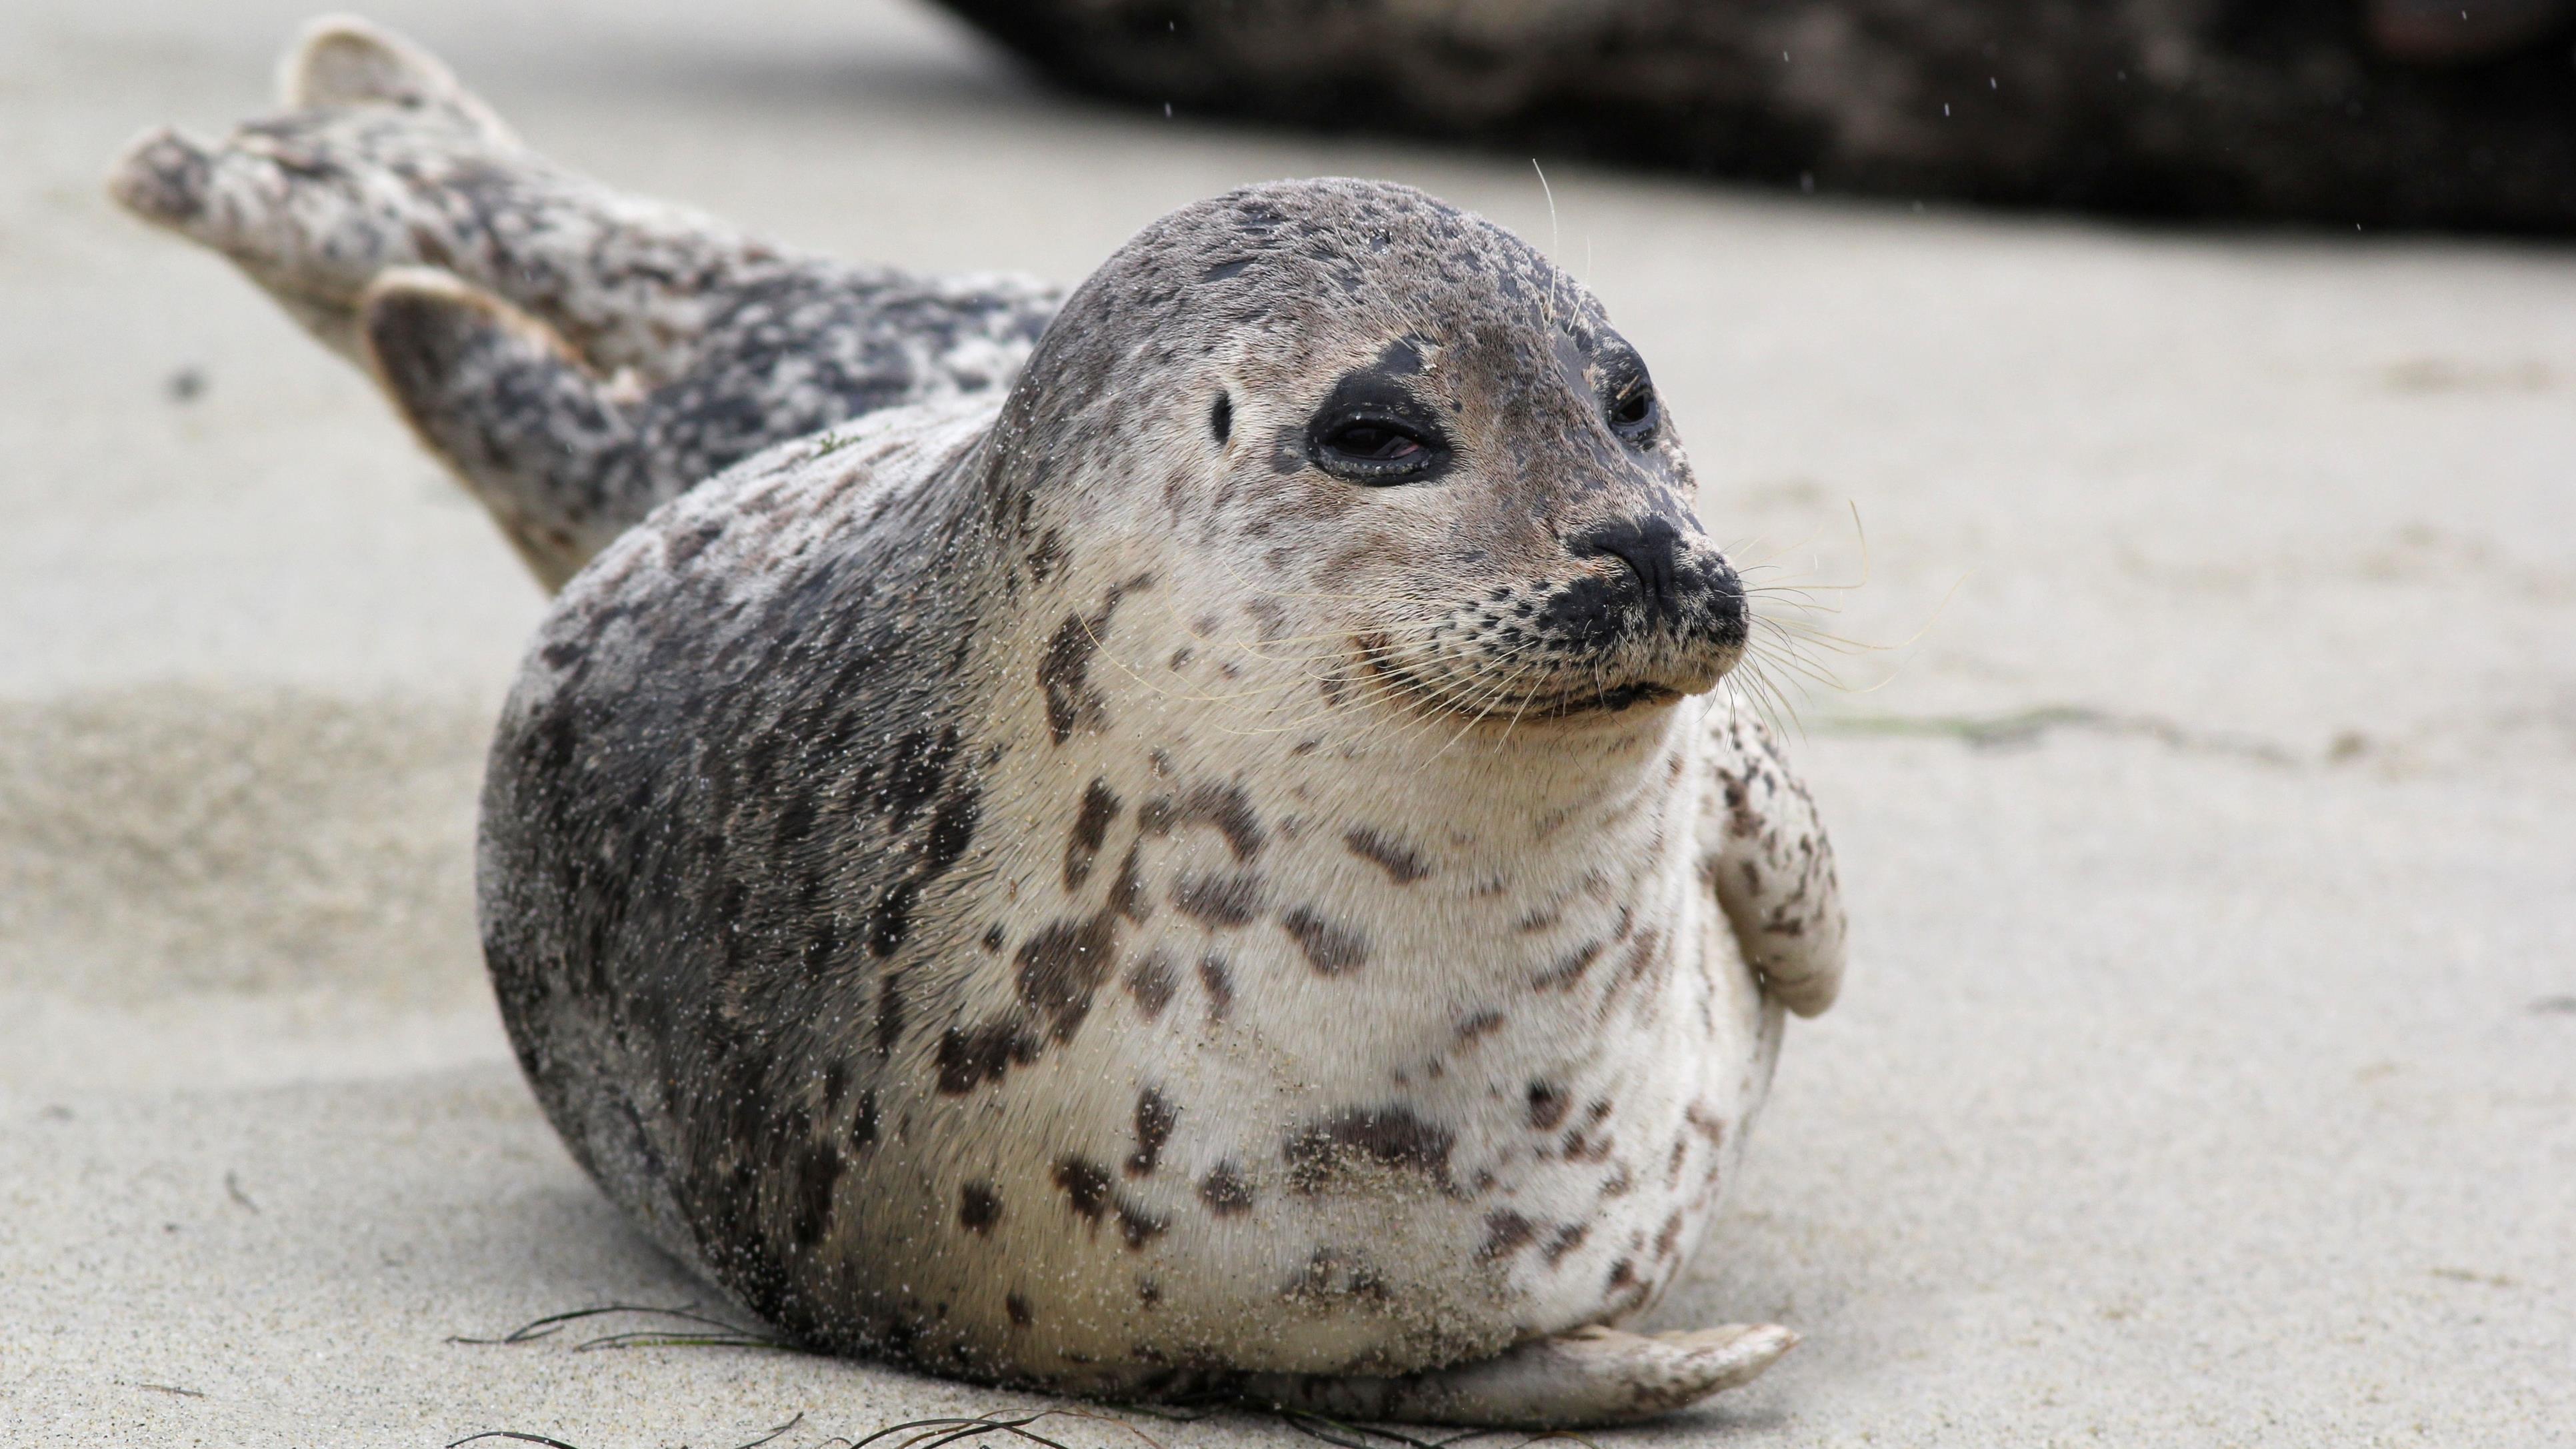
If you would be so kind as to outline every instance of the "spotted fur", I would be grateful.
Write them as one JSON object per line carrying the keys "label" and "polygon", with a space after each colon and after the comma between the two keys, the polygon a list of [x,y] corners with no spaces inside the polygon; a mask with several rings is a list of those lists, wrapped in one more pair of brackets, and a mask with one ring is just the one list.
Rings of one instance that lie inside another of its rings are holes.
{"label": "spotted fur", "polygon": [[[1795,1339],[1768,1326],[1649,1338],[1610,1330],[1673,1282],[1703,1231],[1767,1088],[1786,1010],[1822,1010],[1840,977],[1843,926],[1829,847],[1777,744],[1720,683],[1744,644],[1744,593],[1690,511],[1696,489],[1671,425],[1612,426],[1643,370],[1588,293],[1503,230],[1403,187],[1344,180],[1268,184],[1181,209],[1144,230],[1060,306],[1041,288],[930,282],[806,261],[545,169],[427,58],[345,25],[309,42],[293,113],[209,150],[166,136],[144,142],[117,183],[128,202],[223,248],[326,337],[360,355],[547,575],[569,575],[510,696],[489,761],[478,870],[484,944],[511,1039],[545,1109],[585,1168],[661,1244],[798,1340],[980,1379],[1109,1396],[1231,1395],[1352,1415],[1589,1424],[1658,1414],[1756,1374]],[[1313,420],[1343,395],[1397,397],[1442,431],[1439,468],[1398,486],[1367,487],[1322,466]]]}

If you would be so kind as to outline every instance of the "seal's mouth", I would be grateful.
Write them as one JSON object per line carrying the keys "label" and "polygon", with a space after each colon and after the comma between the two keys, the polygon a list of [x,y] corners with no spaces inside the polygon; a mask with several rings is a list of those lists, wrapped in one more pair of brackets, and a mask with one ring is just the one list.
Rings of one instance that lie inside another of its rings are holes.
{"label": "seal's mouth", "polygon": [[1565,696],[1545,704],[1533,704],[1530,711],[1554,718],[1596,713],[1619,713],[1636,706],[1670,704],[1684,697],[1684,691],[1659,683],[1639,682]]}
{"label": "seal's mouth", "polygon": [[1499,680],[1483,688],[1438,687],[1419,678],[1393,659],[1383,636],[1365,636],[1352,640],[1367,667],[1404,704],[1420,713],[1466,720],[1562,720],[1619,714],[1633,709],[1671,704],[1700,691],[1650,679],[1553,687],[1545,680],[1532,680],[1518,689]]}

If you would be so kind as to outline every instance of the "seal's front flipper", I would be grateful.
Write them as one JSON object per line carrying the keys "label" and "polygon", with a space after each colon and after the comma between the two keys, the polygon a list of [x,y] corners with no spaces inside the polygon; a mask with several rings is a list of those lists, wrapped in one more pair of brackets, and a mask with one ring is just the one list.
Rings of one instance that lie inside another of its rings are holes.
{"label": "seal's front flipper", "polygon": [[1774,735],[1734,689],[1714,695],[1706,716],[1709,779],[1697,824],[1701,877],[1715,895],[1747,964],[1757,971],[1767,994],[1801,1017],[1814,1017],[1830,1007],[1839,993],[1846,962],[1847,923],[1832,849],[1809,791],[1789,765]]}
{"label": "seal's front flipper", "polygon": [[1659,1417],[1756,1378],[1799,1341],[1794,1331],[1775,1325],[1732,1325],[1701,1330],[1644,1335],[1595,1326],[1521,1345],[1493,1359],[1400,1378],[1255,1375],[1244,1391],[1250,1401],[1342,1419],[1528,1428],[1576,1428],[1627,1424]]}
{"label": "seal's front flipper", "polygon": [[445,273],[409,267],[384,273],[361,296],[357,328],[366,359],[379,382],[424,445],[446,462],[493,516],[547,589],[559,589],[585,562],[657,502],[643,479],[631,402],[586,368],[561,337],[539,320]]}

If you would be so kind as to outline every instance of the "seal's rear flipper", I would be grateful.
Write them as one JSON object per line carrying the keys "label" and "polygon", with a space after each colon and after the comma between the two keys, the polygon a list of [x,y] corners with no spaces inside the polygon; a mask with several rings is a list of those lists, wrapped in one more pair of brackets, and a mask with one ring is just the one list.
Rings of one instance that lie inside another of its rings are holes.
{"label": "seal's rear flipper", "polygon": [[422,438],[463,476],[543,579],[558,585],[623,526],[753,451],[881,410],[1006,387],[1059,302],[1053,289],[1007,278],[928,279],[799,256],[687,209],[622,194],[552,166],[523,148],[494,113],[424,49],[360,21],[332,17],[309,27],[278,70],[285,113],[242,125],[217,142],[159,129],[136,140],[111,170],[108,190],[129,211],[225,255],[325,345],[372,370]]}
{"label": "seal's rear flipper", "polygon": [[354,16],[332,15],[313,20],[280,64],[277,88],[281,104],[291,110],[372,105],[443,115],[494,145],[517,146],[517,138],[490,107],[466,89],[440,60],[401,37]]}
{"label": "seal's rear flipper", "polygon": [[1644,1335],[1595,1326],[1524,1344],[1492,1359],[1401,1378],[1255,1375],[1244,1390],[1246,1400],[1348,1420],[1411,1422],[1538,1429],[1611,1426],[1653,1419],[1754,1379],[1798,1343],[1798,1334],[1778,1325],[1732,1325],[1695,1331]]}
{"label": "seal's rear flipper", "polygon": [[636,474],[637,432],[628,402],[588,369],[552,328],[501,300],[440,271],[405,267],[384,273],[363,293],[357,327],[366,359],[382,387],[425,446],[448,464],[486,507],[547,589],[558,589],[590,558],[659,500],[627,485]]}
{"label": "seal's rear flipper", "polygon": [[226,255],[329,347],[355,359],[354,312],[359,294],[390,267],[423,266],[449,271],[545,320],[597,369],[665,380],[687,372],[704,325],[734,291],[796,270],[792,258],[693,212],[626,196],[562,171],[526,151],[496,113],[423,48],[359,20],[330,17],[309,26],[280,64],[277,84],[285,109],[211,142],[162,127],[132,142],[108,175],[108,192],[126,210]]}

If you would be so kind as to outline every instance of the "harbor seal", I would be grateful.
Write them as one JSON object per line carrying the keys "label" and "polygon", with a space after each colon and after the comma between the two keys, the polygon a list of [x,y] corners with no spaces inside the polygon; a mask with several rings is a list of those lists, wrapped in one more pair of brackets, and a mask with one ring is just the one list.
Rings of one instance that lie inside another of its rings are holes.
{"label": "harbor seal", "polygon": [[[380,31],[331,22],[288,65],[289,112],[209,149],[164,132],[137,144],[111,184],[128,206],[225,249],[326,339],[364,359],[417,431],[484,499],[558,595],[504,709],[488,765],[477,867],[482,929],[494,986],[521,1066],[574,1157],[651,1239],[798,1342],[980,1380],[1113,1398],[1236,1399],[1360,1417],[1533,1425],[1609,1424],[1661,1414],[1753,1377],[1796,1341],[1777,1325],[1624,1333],[1690,1260],[1767,1089],[1786,1013],[1829,1005],[1842,973],[1844,924],[1826,836],[1773,737],[1723,683],[1748,644],[1746,591],[1693,514],[1693,476],[1644,363],[1586,291],[1505,230],[1403,186],[1343,179],[1257,185],[1179,210],[1142,230],[1068,298],[1029,284],[932,283],[806,261],[544,168],[432,60]],[[685,470],[753,440],[772,444],[692,487]],[[867,391],[834,358],[895,357]]]}

